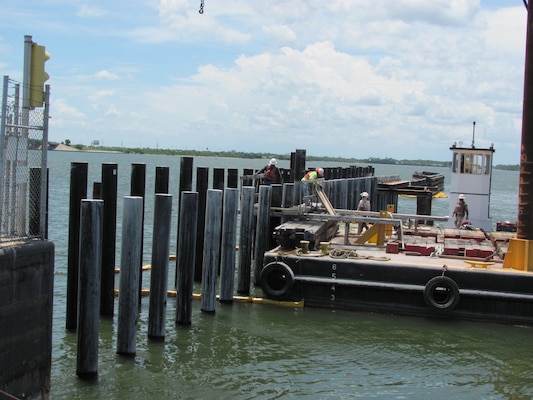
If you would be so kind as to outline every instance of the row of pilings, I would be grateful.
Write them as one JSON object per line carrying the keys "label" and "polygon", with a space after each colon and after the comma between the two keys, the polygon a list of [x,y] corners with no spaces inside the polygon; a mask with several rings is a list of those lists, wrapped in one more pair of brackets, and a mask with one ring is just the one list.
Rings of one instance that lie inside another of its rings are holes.
{"label": "row of pilings", "polygon": [[[271,207],[291,207],[301,203],[300,181],[271,185],[259,185],[257,180],[249,179],[255,173],[246,169],[240,178],[237,169],[214,169],[212,189],[208,184],[209,168],[196,168],[196,190],[192,191],[193,157],[181,157],[178,208],[175,276],[169,277],[169,269],[173,195],[169,194],[169,167],[156,167],[153,219],[148,330],[148,338],[164,341],[168,283],[173,281],[176,292],[175,324],[191,325],[194,281],[201,283],[201,312],[215,313],[217,294],[217,278],[219,282],[218,302],[231,304],[235,293],[249,297],[251,285],[258,286],[264,252],[274,246],[272,234],[274,228],[282,219],[271,215]],[[90,377],[97,375],[99,315],[114,315],[115,293],[117,214],[117,193],[118,165],[110,163],[102,164],[101,182],[93,183],[93,198],[88,199],[88,163],[73,162],[71,166],[70,193],[66,329],[77,332],[78,347],[77,376]],[[118,309],[117,354],[134,355],[136,351],[136,324],[142,292],[143,232],[145,210],[146,164],[131,164],[130,195],[123,197]],[[377,178],[364,174],[373,174],[373,169],[363,168],[326,168],[325,190],[336,208],[355,209],[361,192],[366,191],[377,196]],[[286,179],[302,174],[284,172]]]}

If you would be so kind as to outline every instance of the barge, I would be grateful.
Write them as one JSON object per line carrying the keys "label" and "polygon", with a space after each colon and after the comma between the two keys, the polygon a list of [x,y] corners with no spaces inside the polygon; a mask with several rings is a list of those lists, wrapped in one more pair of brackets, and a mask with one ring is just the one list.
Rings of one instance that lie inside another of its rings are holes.
{"label": "barge", "polygon": [[[271,299],[303,302],[305,307],[315,307],[390,313],[415,316],[486,321],[533,325],[533,258],[528,241],[517,240],[515,232],[490,232],[491,222],[489,211],[493,148],[477,148],[473,145],[465,148],[455,145],[449,148],[453,153],[450,192],[452,196],[466,197],[471,205],[471,212],[465,224],[457,228],[453,218],[422,215],[402,215],[390,210],[363,213],[345,210],[333,210],[322,194],[318,197],[327,212],[320,212],[320,203],[315,213],[305,214],[304,219],[311,225],[329,224],[327,232],[332,232],[331,221],[335,222],[338,228],[329,236],[297,235],[293,232],[284,235],[285,224],[295,225],[289,222],[279,225],[273,233],[279,246],[265,252],[259,282],[265,297]],[[363,223],[370,225],[369,229],[360,235],[351,228]],[[431,222],[426,226],[411,226],[407,221]],[[451,198],[450,216],[454,210],[455,198]],[[444,228],[432,226],[435,221],[442,223]],[[315,227],[310,233],[322,231]]]}

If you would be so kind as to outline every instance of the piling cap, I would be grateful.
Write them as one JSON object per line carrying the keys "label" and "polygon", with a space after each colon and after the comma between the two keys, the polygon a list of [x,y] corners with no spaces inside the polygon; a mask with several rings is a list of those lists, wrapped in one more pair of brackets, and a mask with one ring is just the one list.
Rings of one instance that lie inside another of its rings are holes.
{"label": "piling cap", "polygon": [[458,199],[459,199],[462,200],[460,199],[464,200],[465,198],[464,194],[460,194],[458,197]]}
{"label": "piling cap", "polygon": [[363,197],[367,197],[368,199],[369,196],[367,192],[362,192],[360,196]]}
{"label": "piling cap", "polygon": [[272,158],[269,162],[269,164],[273,165],[277,165],[277,160],[274,158]]}

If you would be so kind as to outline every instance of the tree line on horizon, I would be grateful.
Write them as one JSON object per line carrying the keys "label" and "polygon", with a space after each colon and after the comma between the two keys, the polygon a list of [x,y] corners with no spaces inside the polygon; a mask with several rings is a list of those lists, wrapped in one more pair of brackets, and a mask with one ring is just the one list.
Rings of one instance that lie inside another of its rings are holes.
{"label": "tree line on horizon", "polygon": [[[136,148],[124,147],[86,146],[79,144],[72,145],[68,138],[63,144],[71,146],[83,151],[109,151],[133,154],[171,155],[180,156],[190,156],[223,157],[253,159],[269,159],[274,157],[280,160],[291,160],[291,154],[276,154],[259,152],[225,151],[199,150],[173,149]],[[339,157],[323,156],[306,155],[306,160],[311,161],[321,161],[351,163],[379,164],[402,165],[437,167],[451,167],[451,161],[421,160],[423,159],[411,160],[400,160],[388,157],[384,158],[375,157],[371,157],[363,159]],[[498,164],[493,168],[504,170],[519,170],[519,165],[506,165]]]}

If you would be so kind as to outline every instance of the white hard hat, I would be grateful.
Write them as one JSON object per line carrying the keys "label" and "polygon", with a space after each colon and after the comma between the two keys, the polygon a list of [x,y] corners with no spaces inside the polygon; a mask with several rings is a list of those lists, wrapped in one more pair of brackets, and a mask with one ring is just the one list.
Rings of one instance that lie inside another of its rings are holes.
{"label": "white hard hat", "polygon": [[368,193],[366,192],[362,192],[360,196],[363,197],[369,197]]}
{"label": "white hard hat", "polygon": [[277,160],[274,158],[272,158],[269,163],[269,164],[273,165],[277,165]]}
{"label": "white hard hat", "polygon": [[324,172],[323,168],[316,168],[316,170],[317,174],[321,177],[324,176]]}
{"label": "white hard hat", "polygon": [[465,197],[464,194],[460,194],[458,197],[458,199],[463,199],[464,201]]}

